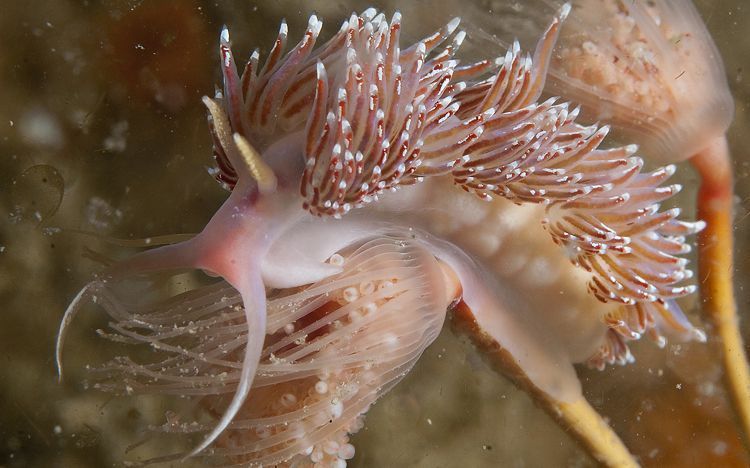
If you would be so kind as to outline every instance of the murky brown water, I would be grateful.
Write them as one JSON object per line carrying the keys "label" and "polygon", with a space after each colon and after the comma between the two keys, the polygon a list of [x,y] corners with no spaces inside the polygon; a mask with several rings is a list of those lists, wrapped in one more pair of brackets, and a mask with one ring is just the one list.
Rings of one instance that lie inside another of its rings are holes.
{"label": "murky brown water", "polygon": [[[81,256],[87,247],[117,257],[128,251],[65,230],[82,230],[126,239],[199,230],[226,195],[204,170],[210,163],[210,142],[200,97],[211,92],[220,79],[216,46],[220,25],[230,25],[236,54],[269,44],[282,17],[288,19],[292,38],[303,29],[310,11],[322,15],[330,34],[351,10],[361,10],[365,2],[231,2],[43,1],[3,3],[0,13],[0,357],[0,466],[110,466],[126,458],[124,447],[142,437],[136,432],[164,415],[156,400],[124,401],[81,389],[82,364],[106,346],[92,331],[103,325],[95,314],[81,315],[69,339],[68,379],[58,385],[53,364],[54,339],[61,314],[76,291],[99,266]],[[369,412],[364,429],[354,439],[358,451],[353,466],[590,466],[594,463],[527,396],[488,368],[471,346],[447,329],[407,377]],[[670,346],[663,352],[644,342],[635,346],[636,365],[599,372],[579,369],[588,399],[605,414],[633,452],[649,466],[727,466],[748,462],[728,411],[725,395],[714,384],[719,370],[705,346]],[[738,108],[729,136],[737,172],[737,295],[749,341],[750,288],[746,287],[750,271],[750,85],[746,74],[750,52],[750,12],[744,0],[716,2],[704,0],[697,3],[723,55]],[[462,13],[459,1],[438,6],[419,2],[402,6],[407,37],[416,37],[436,24]],[[680,177],[689,186],[682,200],[689,204],[696,180],[687,166]],[[397,2],[385,2],[389,13]]]}

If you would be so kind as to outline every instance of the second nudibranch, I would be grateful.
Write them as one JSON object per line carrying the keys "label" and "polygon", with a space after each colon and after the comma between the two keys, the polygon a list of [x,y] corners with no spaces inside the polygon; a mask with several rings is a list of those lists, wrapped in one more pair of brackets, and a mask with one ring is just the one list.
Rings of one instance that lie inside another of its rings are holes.
{"label": "second nudibranch", "polygon": [[697,217],[707,223],[698,238],[698,267],[700,278],[701,311],[711,333],[709,338],[720,352],[727,389],[745,434],[746,441],[750,440],[750,368],[739,326],[739,317],[734,293],[733,218],[736,203],[733,190],[733,166],[726,134],[732,121],[735,107],[722,58],[697,9],[690,0],[665,0],[657,2],[633,2],[622,0],[576,0],[553,57],[546,89],[550,92],[581,103],[585,119],[614,124],[621,135],[641,145],[646,158],[662,163],[687,160],[697,170],[701,180],[697,200]]}

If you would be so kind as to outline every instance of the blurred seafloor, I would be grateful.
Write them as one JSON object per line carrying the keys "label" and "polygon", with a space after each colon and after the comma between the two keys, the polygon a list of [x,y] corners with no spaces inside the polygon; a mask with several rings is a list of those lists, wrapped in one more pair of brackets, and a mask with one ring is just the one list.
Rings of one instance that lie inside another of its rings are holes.
{"label": "blurred seafloor", "polygon": [[[0,1],[0,382],[0,467],[113,466],[126,459],[125,447],[140,437],[137,430],[162,420],[164,411],[156,400],[124,401],[81,389],[80,381],[87,356],[97,355],[106,344],[93,333],[102,324],[93,313],[79,318],[68,342],[78,360],[68,360],[69,379],[58,385],[53,364],[54,338],[63,309],[98,265],[81,257],[85,246],[116,256],[123,252],[93,239],[59,232],[58,228],[90,231],[121,238],[138,238],[178,232],[198,232],[226,195],[205,172],[212,154],[200,96],[211,93],[220,79],[216,46],[221,24],[230,25],[235,52],[241,58],[256,45],[268,47],[283,16],[290,22],[290,41],[295,41],[313,10],[325,20],[324,32],[331,34],[345,16],[368,5],[344,1],[222,2],[103,0],[98,2],[43,0],[24,2]],[[410,374],[369,412],[364,429],[353,439],[358,451],[352,466],[594,466],[593,461],[525,395],[487,367],[476,350],[447,329]],[[748,464],[720,386],[718,366],[707,346],[674,345],[661,352],[646,340],[634,348],[637,364],[598,372],[580,369],[587,397],[609,420],[634,453],[648,466],[731,466]],[[750,342],[750,291],[745,287],[750,273],[750,154],[750,80],[744,76],[750,55],[750,12],[744,0],[702,1],[697,3],[723,55],[737,105],[736,119],[729,133],[737,177],[737,293],[746,337]],[[455,16],[466,14],[459,1],[404,2],[404,35],[413,39]],[[475,10],[511,12],[531,7],[533,2],[477,1]],[[696,179],[686,166],[679,175],[688,187],[681,201],[689,217]],[[389,15],[399,1],[379,2]]]}

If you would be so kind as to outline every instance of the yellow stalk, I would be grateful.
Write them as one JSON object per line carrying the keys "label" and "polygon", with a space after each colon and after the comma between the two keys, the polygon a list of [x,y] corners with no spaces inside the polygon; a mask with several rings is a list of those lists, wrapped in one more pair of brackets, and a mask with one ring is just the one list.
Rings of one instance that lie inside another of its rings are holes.
{"label": "yellow stalk", "polygon": [[509,352],[503,348],[490,336],[482,331],[468,307],[462,301],[453,311],[453,325],[460,331],[467,334],[496,368],[510,379],[521,389],[527,392],[537,404],[543,408],[585,448],[589,455],[604,466],[612,468],[632,468],[640,466],[621,440],[604,419],[582,396],[575,401],[567,402],[557,400],[534,385],[519,366]]}
{"label": "yellow stalk", "polygon": [[704,220],[708,225],[698,236],[698,262],[703,315],[709,325],[709,338],[721,353],[725,384],[733,402],[735,411],[744,432],[746,443],[750,446],[750,372],[740,332],[733,288],[734,265],[733,260],[733,176],[726,138],[722,137],[714,141],[706,148],[692,157],[691,162],[701,176],[701,184],[698,196],[698,219]]}

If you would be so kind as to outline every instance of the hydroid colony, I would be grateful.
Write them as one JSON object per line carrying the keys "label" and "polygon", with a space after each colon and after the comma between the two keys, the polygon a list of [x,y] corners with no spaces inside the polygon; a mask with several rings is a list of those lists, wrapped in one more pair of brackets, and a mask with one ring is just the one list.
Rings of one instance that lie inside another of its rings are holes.
{"label": "hydroid colony", "polygon": [[[703,340],[704,336],[685,317],[675,300],[695,291],[684,255],[690,250],[686,239],[704,225],[679,220],[679,209],[662,210],[659,205],[681,189],[664,183],[675,172],[673,165],[646,173],[635,146],[601,148],[609,128],[577,124],[578,109],[554,99],[539,101],[560,24],[570,11],[566,4],[544,34],[532,56],[524,55],[516,42],[503,57],[462,64],[456,54],[465,37],[456,20],[411,46],[402,48],[400,14],[387,18],[373,9],[351,16],[329,42],[316,44],[323,23],[312,15],[301,40],[285,53],[288,32],[285,23],[263,65],[256,51],[240,72],[224,29],[219,48],[225,87],[213,99],[205,98],[217,166],[213,175],[232,193],[201,233],[190,240],[148,250],[107,268],[81,291],[66,312],[58,341],[58,366],[66,330],[80,306],[92,297],[111,317],[112,339],[157,350],[149,361],[120,357],[91,371],[97,388],[120,393],[156,393],[195,397],[205,422],[166,424],[164,430],[205,435],[190,454],[239,464],[309,463],[339,467],[355,454],[347,435],[357,431],[369,406],[403,377],[438,334],[448,309],[457,306],[478,340],[498,347],[510,373],[582,438],[595,457],[608,464],[634,464],[632,457],[583,398],[573,363],[584,362],[596,367],[633,361],[627,343],[647,334],[662,347],[666,338]],[[492,236],[502,236],[497,220],[510,211],[509,202],[522,207],[524,217],[549,233],[540,247],[552,264],[565,264],[549,282],[570,292],[568,299],[518,299],[506,290],[516,279],[506,271]],[[224,280],[162,301],[135,301],[119,290],[125,279],[140,278],[145,299],[155,292],[149,274],[199,268]],[[462,228],[471,224],[481,241]]]}

